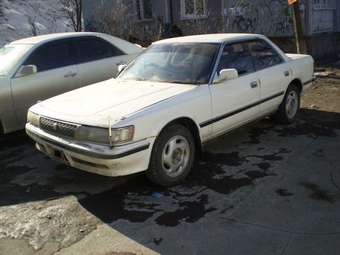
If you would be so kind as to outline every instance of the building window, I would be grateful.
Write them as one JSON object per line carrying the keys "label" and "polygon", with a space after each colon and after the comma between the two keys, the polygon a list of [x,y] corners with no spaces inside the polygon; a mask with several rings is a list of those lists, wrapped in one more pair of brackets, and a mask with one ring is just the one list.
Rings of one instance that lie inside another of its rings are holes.
{"label": "building window", "polygon": [[207,16],[207,13],[206,0],[181,0],[181,12],[182,18],[188,19],[195,18],[202,18]]}
{"label": "building window", "polygon": [[136,11],[138,20],[145,20],[152,19],[152,5],[151,0],[136,0]]}
{"label": "building window", "polygon": [[316,9],[328,9],[333,8],[332,2],[329,0],[313,0],[313,8]]}

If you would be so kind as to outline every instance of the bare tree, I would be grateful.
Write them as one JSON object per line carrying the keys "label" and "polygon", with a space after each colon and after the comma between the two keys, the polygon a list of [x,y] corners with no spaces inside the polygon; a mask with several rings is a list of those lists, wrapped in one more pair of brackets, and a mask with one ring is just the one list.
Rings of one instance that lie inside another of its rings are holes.
{"label": "bare tree", "polygon": [[3,0],[0,0],[0,20],[3,16]]}
{"label": "bare tree", "polygon": [[83,4],[82,6],[82,0],[60,0],[63,6],[64,11],[67,17],[70,21],[74,30],[74,31],[79,32],[83,30],[82,13]]}
{"label": "bare tree", "polygon": [[134,18],[131,14],[131,6],[125,4],[121,2],[115,3],[112,8],[105,8],[105,6],[98,6],[94,11],[93,19],[91,24],[87,24],[92,27],[97,31],[103,32],[109,34],[122,38],[123,38],[128,40],[132,33],[133,29],[133,22]]}
{"label": "bare tree", "polygon": [[37,36],[39,33],[39,29],[38,29],[36,21],[38,16],[40,16],[40,11],[39,13],[40,7],[40,3],[30,3],[29,5],[32,10],[35,10],[34,15],[26,15],[28,22],[29,25],[31,30],[31,34],[34,36]]}
{"label": "bare tree", "polygon": [[37,36],[38,34],[38,30],[35,22],[36,20],[36,16],[27,16],[28,20],[28,23],[31,29],[31,32],[33,36]]}

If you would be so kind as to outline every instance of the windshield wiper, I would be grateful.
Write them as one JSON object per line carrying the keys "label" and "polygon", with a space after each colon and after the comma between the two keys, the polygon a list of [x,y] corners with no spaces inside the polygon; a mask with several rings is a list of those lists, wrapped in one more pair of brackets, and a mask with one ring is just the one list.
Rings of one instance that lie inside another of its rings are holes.
{"label": "windshield wiper", "polygon": [[146,81],[147,79],[146,78],[142,78],[138,77],[139,78],[134,78],[134,80],[139,81]]}
{"label": "windshield wiper", "polygon": [[179,80],[166,80],[164,81],[160,81],[163,82],[171,83],[186,84],[194,84],[190,82],[186,82]]}
{"label": "windshield wiper", "polygon": [[138,78],[140,77],[136,78],[136,77],[131,78],[133,77],[129,78],[122,78],[122,80],[138,81],[145,81],[148,79],[142,78]]}

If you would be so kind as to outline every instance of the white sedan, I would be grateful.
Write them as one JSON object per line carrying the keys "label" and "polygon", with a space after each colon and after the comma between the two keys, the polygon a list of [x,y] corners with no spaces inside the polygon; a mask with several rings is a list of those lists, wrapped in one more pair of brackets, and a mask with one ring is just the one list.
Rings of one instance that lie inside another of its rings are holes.
{"label": "white sedan", "polygon": [[118,72],[118,65],[129,62],[138,55],[143,49],[139,46],[130,43],[121,39],[104,34],[98,33],[61,33],[38,36],[19,40],[11,43],[0,49],[0,133],[8,133],[25,127],[27,114],[27,109],[39,101],[94,83],[109,79],[116,76]]}
{"label": "white sedan", "polygon": [[122,72],[117,79],[113,79],[67,93],[37,104],[30,109],[26,129],[28,135],[35,140],[38,149],[52,158],[58,159],[76,168],[107,176],[121,176],[146,171],[148,177],[155,183],[166,186],[175,185],[184,179],[191,170],[196,156],[204,143],[249,122],[271,114],[279,123],[290,123],[294,121],[300,105],[300,97],[303,91],[312,84],[313,74],[313,58],[307,55],[285,54],[264,36],[249,34],[211,34],[168,39],[154,43]]}

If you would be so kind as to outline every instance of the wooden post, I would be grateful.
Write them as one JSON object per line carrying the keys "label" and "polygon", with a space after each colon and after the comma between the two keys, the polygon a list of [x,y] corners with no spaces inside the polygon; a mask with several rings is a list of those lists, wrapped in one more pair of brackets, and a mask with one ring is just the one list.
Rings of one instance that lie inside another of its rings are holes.
{"label": "wooden post", "polygon": [[299,5],[299,1],[295,1],[291,3],[291,4],[293,8],[293,12],[294,30],[295,37],[297,52],[299,54],[305,54],[307,53],[307,49],[306,44],[304,37],[302,24],[301,19],[301,15]]}

